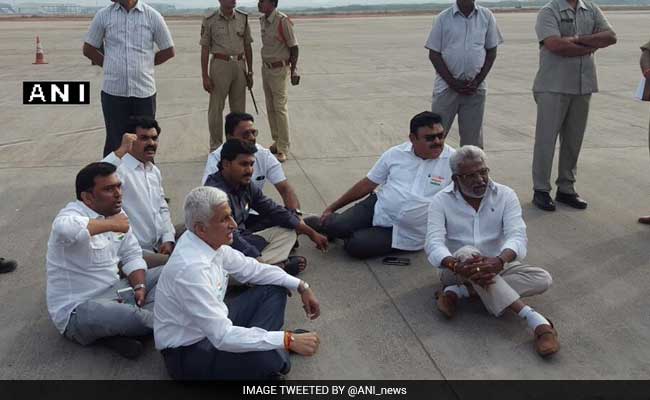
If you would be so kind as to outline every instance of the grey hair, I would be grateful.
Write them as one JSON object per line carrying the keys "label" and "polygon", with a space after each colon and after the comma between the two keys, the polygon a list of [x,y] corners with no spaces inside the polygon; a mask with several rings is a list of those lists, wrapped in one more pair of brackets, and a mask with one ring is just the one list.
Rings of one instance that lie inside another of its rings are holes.
{"label": "grey hair", "polygon": [[450,158],[450,167],[454,175],[457,175],[461,164],[466,161],[480,161],[487,162],[486,156],[483,150],[477,146],[469,145],[465,145],[456,151]]}
{"label": "grey hair", "polygon": [[184,206],[185,224],[187,229],[194,233],[194,226],[198,223],[206,224],[213,216],[215,207],[225,202],[228,202],[228,197],[226,193],[219,189],[212,187],[202,186],[196,188],[189,192],[185,199]]}
{"label": "grey hair", "polygon": [[462,262],[466,261],[474,257],[475,256],[480,256],[481,254],[479,250],[475,247],[474,246],[466,245],[457,250],[453,255],[457,259]]}

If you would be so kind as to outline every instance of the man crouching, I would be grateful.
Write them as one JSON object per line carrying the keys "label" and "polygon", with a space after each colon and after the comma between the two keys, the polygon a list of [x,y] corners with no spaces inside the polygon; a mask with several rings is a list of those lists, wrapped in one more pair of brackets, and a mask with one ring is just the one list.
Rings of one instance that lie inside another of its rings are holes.
{"label": "man crouching", "polygon": [[[523,220],[520,203],[514,191],[508,187],[491,181],[484,152],[478,147],[468,145],[461,148],[450,159],[453,183],[435,196],[429,208],[427,237],[425,250],[432,265],[439,266],[439,274],[444,290],[437,297],[437,307],[448,318],[453,317],[458,299],[478,295],[489,312],[498,317],[508,308],[523,318],[534,332],[536,351],[542,356],[548,356],[559,351],[557,332],[548,320],[523,302],[520,298],[543,293],[551,286],[552,279],[549,273],[541,268],[523,264],[521,260],[526,256],[527,248],[526,226]],[[466,246],[472,246],[476,249],[468,251]]]}
{"label": "man crouching", "polygon": [[[311,319],[316,319],[320,313],[319,303],[307,283],[289,275],[279,267],[263,264],[229,247],[237,225],[233,219],[227,196],[223,191],[210,187],[200,187],[191,191],[186,197],[184,206],[186,231],[179,240],[159,279],[154,310],[154,335],[157,349],[161,350],[169,373],[173,379],[212,379],[216,380],[269,379],[288,373],[290,368],[288,351],[308,356],[314,355],[320,345],[317,333],[282,331],[288,289],[300,292],[306,314]],[[243,283],[258,284],[231,300],[224,301],[229,275]]]}

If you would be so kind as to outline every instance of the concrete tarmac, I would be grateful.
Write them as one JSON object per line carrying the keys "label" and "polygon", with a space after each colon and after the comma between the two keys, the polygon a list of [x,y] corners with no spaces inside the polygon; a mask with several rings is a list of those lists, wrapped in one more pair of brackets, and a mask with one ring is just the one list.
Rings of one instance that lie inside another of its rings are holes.
{"label": "concrete tarmac", "polygon": [[[411,254],[412,266],[383,266],[380,260],[356,261],[344,255],[340,241],[323,255],[304,237],[298,253],[309,257],[309,267],[302,277],[313,287],[322,304],[322,318],[308,322],[295,295],[289,302],[286,326],[316,330],[322,336],[321,351],[313,358],[295,357],[290,379],[647,379],[650,375],[648,272],[650,228],[636,223],[637,216],[650,212],[648,200],[648,106],[631,98],[639,79],[639,46],[647,41],[649,12],[607,12],[618,35],[618,45],[596,52],[601,92],[593,96],[588,128],[578,168],[578,192],[589,201],[589,208],[582,212],[559,205],[556,213],[545,213],[532,207],[531,163],[536,113],[531,88],[538,60],[533,13],[496,14],[505,40],[488,80],[489,88],[484,131],[492,178],[517,190],[528,226],[530,264],[545,266],[555,278],[550,291],[527,302],[555,322],[562,345],[560,353],[546,361],[534,354],[532,334],[517,316],[490,317],[479,303],[461,304],[457,317],[449,322],[435,310],[433,295],[438,286],[436,274],[423,253]],[[81,47],[89,20],[0,22],[0,229],[0,256],[18,259],[19,270],[0,277],[0,379],[167,379],[162,359],[149,340],[146,353],[139,361],[127,361],[99,346],[84,348],[62,338],[51,323],[45,304],[45,253],[51,222],[58,211],[74,198],[74,176],[83,165],[101,158],[104,130],[99,97],[102,72],[81,55]],[[408,120],[416,113],[429,109],[434,73],[423,46],[431,26],[432,16],[328,19],[297,19],[294,24],[300,42],[302,85],[290,88],[292,152],[283,169],[299,194],[303,210],[318,213],[367,172],[384,150],[408,139]],[[199,58],[199,19],[169,20],[178,56],[156,69],[159,120],[163,129],[157,162],[161,169],[175,222],[182,221],[182,200],[188,191],[199,184],[208,150],[207,110],[208,96],[201,88]],[[91,106],[22,106],[22,80],[90,80],[92,97]],[[255,59],[255,93],[261,110],[257,120],[262,145],[271,143],[265,112],[259,60],[260,39],[257,18],[251,18]],[[40,34],[49,65],[34,65],[34,35]],[[456,147],[459,135],[454,127],[447,142]],[[460,398],[464,389],[451,382]],[[266,192],[278,199],[272,186]]]}

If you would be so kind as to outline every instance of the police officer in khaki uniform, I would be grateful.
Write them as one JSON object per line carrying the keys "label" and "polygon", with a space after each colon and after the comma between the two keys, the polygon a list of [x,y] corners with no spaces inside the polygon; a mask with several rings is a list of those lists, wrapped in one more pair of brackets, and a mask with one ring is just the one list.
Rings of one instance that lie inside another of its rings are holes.
{"label": "police officer in khaki uniform", "polygon": [[262,42],[261,54],[262,58],[262,75],[267,111],[272,138],[274,142],[269,148],[280,162],[286,161],[290,145],[288,115],[288,90],[287,83],[290,76],[292,85],[298,85],[300,78],[296,70],[298,58],[298,44],[293,31],[293,24],[287,16],[277,10],[278,0],[259,0],[258,9],[263,14],[260,18]]}
{"label": "police officer in khaki uniform", "polygon": [[[641,53],[640,64],[641,70],[646,80],[650,80],[650,41],[649,41],[641,47],[642,55]],[[638,222],[645,224],[650,224],[650,215],[646,215],[639,218]],[[650,144],[650,127],[649,129],[649,146]],[[646,81],[646,89],[648,84]]]}
{"label": "police officer in khaki uniform", "polygon": [[[235,9],[237,0],[219,0],[220,7],[202,20],[201,32],[201,62],[203,85],[204,89],[210,94],[208,117],[210,136],[210,152],[216,149],[223,143],[223,112],[226,97],[228,97],[231,112],[245,112],[246,98],[246,87],[252,88],[253,83],[252,74],[252,40],[247,14]],[[207,64],[212,53],[209,72]]]}

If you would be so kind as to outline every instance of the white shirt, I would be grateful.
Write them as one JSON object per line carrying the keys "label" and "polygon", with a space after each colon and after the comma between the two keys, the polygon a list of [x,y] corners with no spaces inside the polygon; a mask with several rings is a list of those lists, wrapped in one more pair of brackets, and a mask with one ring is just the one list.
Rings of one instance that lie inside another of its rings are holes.
{"label": "white shirt", "polygon": [[225,245],[215,251],[194,233],[187,231],[182,236],[161,274],[156,287],[156,301],[154,307],[154,336],[157,349],[174,348],[194,344],[207,337],[214,347],[223,351],[234,352],[262,351],[283,348],[284,332],[269,332],[259,328],[247,328],[234,326],[228,318],[228,309],[223,300],[228,284],[228,277],[231,273],[239,282],[281,286],[294,290],[298,287],[300,280],[289,275],[278,267],[260,263]]}
{"label": "white shirt", "polygon": [[487,192],[481,202],[478,212],[468,204],[459,191],[454,189],[455,185],[451,185],[435,196],[429,208],[427,237],[425,249],[430,263],[434,266],[440,267],[441,261],[463,246],[468,245],[474,246],[485,256],[497,256],[505,249],[511,249],[516,253],[518,261],[526,257],[527,245],[526,225],[522,217],[522,210],[516,193],[509,187],[490,181]]}
{"label": "white shirt", "polygon": [[145,98],[153,95],[157,92],[154,77],[154,64],[155,52],[154,43],[161,51],[174,46],[170,32],[161,14],[153,8],[139,0],[134,8],[128,12],[117,2],[100,9],[92,21],[84,41],[97,49],[104,44],[104,59],[103,68],[104,76],[102,90],[108,94],[115,96]]}
{"label": "white shirt", "polygon": [[134,271],[146,268],[141,249],[131,229],[126,234],[109,232],[91,236],[87,228],[90,219],[104,219],[104,217],[95,212],[80,201],[76,201],[68,204],[55,218],[49,239],[46,259],[47,277],[47,302],[49,314],[58,330],[63,334],[68,323],[70,314],[76,307],[110,287],[119,280],[117,263],[122,262],[122,270],[127,276]]}
{"label": "white shirt", "polygon": [[375,206],[373,222],[373,226],[393,227],[392,242],[393,248],[411,251],[421,250],[424,246],[427,227],[426,218],[429,203],[435,194],[452,182],[451,178],[452,174],[449,164],[449,157],[456,151],[446,144],[441,154],[437,159],[426,160],[415,155],[412,144],[407,142],[400,145],[393,147],[384,153],[370,171],[367,176],[371,181],[382,186],[377,193],[378,200]]}
{"label": "white shirt", "polygon": [[[255,158],[254,169],[251,183],[262,191],[267,180],[275,185],[287,179],[279,162],[273,154],[267,149],[256,143],[257,152],[254,154]],[[209,154],[202,179],[201,183],[205,184],[208,176],[218,171],[218,164],[221,159],[222,146]]]}
{"label": "white shirt", "polygon": [[144,164],[128,153],[121,159],[112,152],[103,161],[117,166],[117,173],[122,182],[123,198],[123,208],[128,217],[132,229],[142,248],[151,251],[158,248],[159,244],[167,242],[174,242],[175,230],[172,223],[169,209],[162,185],[162,179],[160,169],[152,163]]}
{"label": "white shirt", "polygon": [[[461,12],[456,3],[451,7],[441,12],[436,18],[424,48],[441,53],[444,62],[452,76],[457,79],[472,80],[481,70],[485,61],[486,50],[494,48],[503,43],[503,39],[498,27],[494,16],[490,10],[477,4],[468,18]],[[439,94],[448,88],[447,84],[438,74],[434,83],[434,94]],[[480,85],[479,89],[486,89],[485,79]]]}

